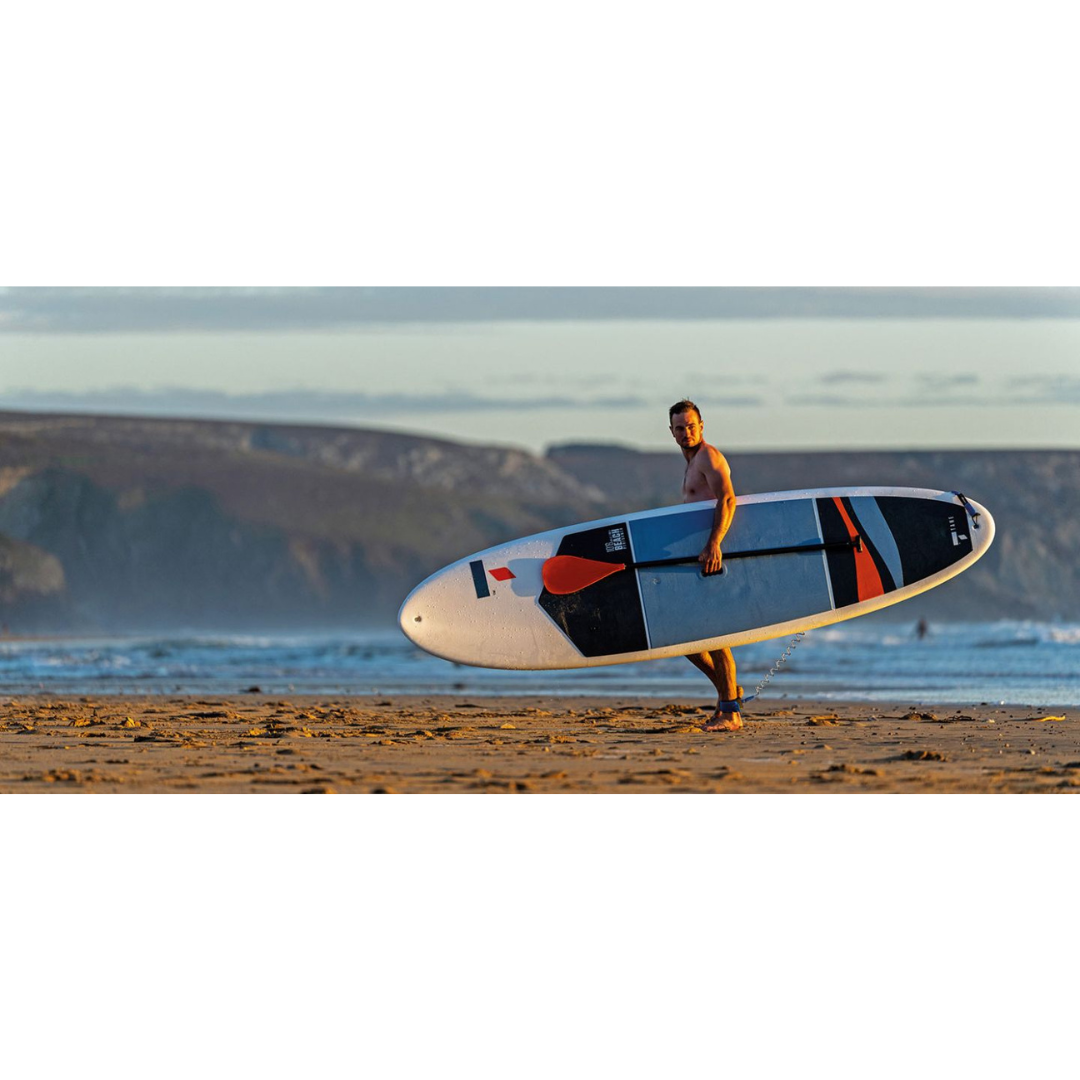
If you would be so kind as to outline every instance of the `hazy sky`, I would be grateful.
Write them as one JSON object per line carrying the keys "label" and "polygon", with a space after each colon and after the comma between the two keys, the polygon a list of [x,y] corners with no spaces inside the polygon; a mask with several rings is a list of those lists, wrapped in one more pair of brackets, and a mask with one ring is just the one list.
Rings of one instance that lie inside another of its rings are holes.
{"label": "hazy sky", "polygon": [[159,288],[0,288],[0,330],[70,332],[213,330],[324,330],[376,323],[424,323],[526,320],[780,318],[993,318],[1080,317],[1080,288],[805,287],[529,287]]}
{"label": "hazy sky", "polygon": [[182,290],[177,289],[0,290],[0,407],[312,421],[389,428],[478,442],[510,443],[538,450],[554,443],[612,441],[644,448],[667,447],[666,406],[685,394],[701,404],[708,437],[727,449],[1080,446],[1080,290],[814,289],[494,289]]}

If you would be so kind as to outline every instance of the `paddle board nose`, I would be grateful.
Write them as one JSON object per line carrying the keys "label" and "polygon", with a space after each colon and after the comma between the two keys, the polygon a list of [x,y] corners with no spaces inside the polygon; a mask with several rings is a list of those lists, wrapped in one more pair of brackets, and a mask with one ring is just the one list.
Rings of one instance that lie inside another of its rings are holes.
{"label": "paddle board nose", "polygon": [[409,640],[426,651],[430,651],[426,643],[432,635],[432,630],[437,631],[430,616],[425,624],[424,614],[428,609],[422,598],[417,595],[422,591],[418,588],[413,590],[400,609],[398,617],[399,627]]}
{"label": "paddle board nose", "polygon": [[[538,547],[504,546],[496,559],[485,552],[449,566],[426,579],[408,595],[398,613],[399,628],[413,644],[439,658],[460,664],[517,669],[550,666],[567,666],[576,663],[580,654],[536,603],[543,586],[539,571],[550,550],[550,543]],[[554,662],[544,663],[549,656]]]}
{"label": "paddle board nose", "polygon": [[478,649],[487,654],[491,653],[493,623],[498,622],[490,594],[484,598],[484,606],[478,603],[471,573],[466,569],[453,568],[425,581],[411,592],[400,609],[398,619],[400,629],[413,644],[436,657],[456,663],[468,663],[473,660]]}
{"label": "paddle board nose", "polygon": [[428,653],[455,663],[474,663],[478,653],[490,656],[511,644],[515,635],[506,618],[508,602],[513,598],[489,576],[479,560],[456,564],[430,577],[415,588],[404,601],[398,616],[399,627],[409,640]]}

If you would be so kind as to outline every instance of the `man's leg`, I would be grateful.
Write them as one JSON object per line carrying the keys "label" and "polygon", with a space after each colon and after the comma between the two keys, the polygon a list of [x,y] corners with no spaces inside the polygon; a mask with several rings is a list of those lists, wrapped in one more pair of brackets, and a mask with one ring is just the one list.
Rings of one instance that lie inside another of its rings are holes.
{"label": "man's leg", "polygon": [[720,704],[734,700],[741,694],[737,682],[736,665],[730,649],[725,648],[708,653],[688,655],[687,659],[708,677],[717,691],[718,703],[712,718],[705,726],[705,730],[739,730],[742,726],[742,717],[737,709],[722,709]]}

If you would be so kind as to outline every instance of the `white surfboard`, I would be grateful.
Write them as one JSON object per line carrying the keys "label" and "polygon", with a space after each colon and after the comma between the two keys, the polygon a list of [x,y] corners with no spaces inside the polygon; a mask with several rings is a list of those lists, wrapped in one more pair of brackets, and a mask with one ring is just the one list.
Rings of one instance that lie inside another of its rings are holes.
{"label": "white surfboard", "polygon": [[957,493],[908,488],[867,487],[742,495],[723,545],[723,572],[703,578],[696,560],[710,533],[715,503],[710,501],[660,508],[552,530],[493,547],[457,561],[429,577],[409,594],[399,613],[400,628],[416,645],[439,657],[462,664],[505,669],[558,669],[609,665],[699,652],[792,634],[875,611],[936,587],[969,567],[985,553],[994,537],[994,522],[985,508]]}

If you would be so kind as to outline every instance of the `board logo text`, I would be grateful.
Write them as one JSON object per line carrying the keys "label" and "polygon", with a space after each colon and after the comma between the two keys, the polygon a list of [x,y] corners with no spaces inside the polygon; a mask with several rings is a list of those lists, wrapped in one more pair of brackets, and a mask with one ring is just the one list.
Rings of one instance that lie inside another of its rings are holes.
{"label": "board logo text", "polygon": [[608,540],[605,544],[605,550],[608,554],[627,550],[628,544],[625,528],[621,525],[608,530]]}

